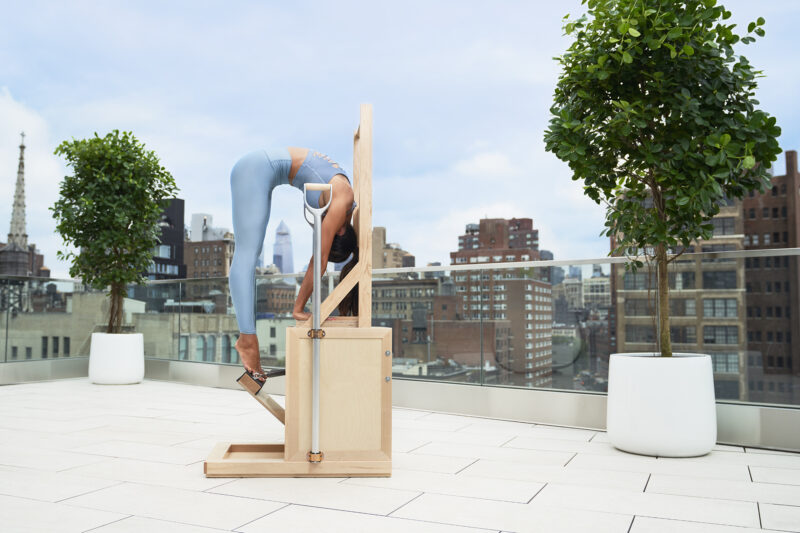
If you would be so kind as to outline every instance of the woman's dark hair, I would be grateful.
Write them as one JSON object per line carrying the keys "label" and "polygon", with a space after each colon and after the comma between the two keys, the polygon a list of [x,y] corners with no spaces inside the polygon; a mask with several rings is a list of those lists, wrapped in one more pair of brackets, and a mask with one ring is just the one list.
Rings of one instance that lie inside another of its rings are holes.
{"label": "woman's dark hair", "polygon": [[340,263],[346,260],[358,246],[356,233],[351,223],[347,222],[345,226],[345,231],[343,235],[335,235],[332,242],[328,257],[328,260],[335,263]]}
{"label": "woman's dark hair", "polygon": [[[340,316],[358,316],[358,284],[357,282],[353,288],[342,300],[337,307]],[[340,273],[339,282],[341,282],[354,267],[358,262],[359,251],[357,245],[352,254],[352,258],[343,268]]]}

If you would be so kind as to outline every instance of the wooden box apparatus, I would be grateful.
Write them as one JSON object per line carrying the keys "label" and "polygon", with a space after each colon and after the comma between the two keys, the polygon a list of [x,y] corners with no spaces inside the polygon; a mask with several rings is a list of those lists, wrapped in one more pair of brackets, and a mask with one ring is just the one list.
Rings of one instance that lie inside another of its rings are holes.
{"label": "wooden box apparatus", "polygon": [[320,395],[320,443],[323,459],[319,462],[310,462],[307,457],[310,446],[311,408],[311,342],[304,327],[289,327],[287,331],[285,431],[285,444],[250,444],[218,443],[204,464],[206,477],[339,476],[391,476],[391,328],[325,327],[320,365],[321,382]]}
{"label": "wooden box apparatus", "polygon": [[[239,383],[280,421],[286,425],[284,443],[217,443],[204,463],[204,472],[207,477],[312,477],[391,476],[391,379],[392,373],[391,328],[371,327],[372,251],[371,204],[371,173],[372,111],[370,105],[362,105],[360,123],[354,139],[354,190],[357,203],[352,222],[359,241],[359,261],[319,307],[319,330],[308,320],[286,329],[286,395],[285,410],[276,402],[248,375],[241,376]],[[354,287],[358,292],[359,315],[355,317],[328,316]],[[317,424],[313,422],[313,342],[319,345],[318,397]],[[312,452],[312,426],[316,429],[319,451]]]}

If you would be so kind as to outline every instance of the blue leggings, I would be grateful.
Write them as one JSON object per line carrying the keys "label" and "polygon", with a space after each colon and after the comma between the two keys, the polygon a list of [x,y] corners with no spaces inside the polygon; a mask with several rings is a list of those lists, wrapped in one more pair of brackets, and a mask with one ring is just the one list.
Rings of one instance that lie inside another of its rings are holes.
{"label": "blue leggings", "polygon": [[234,255],[229,274],[229,288],[235,311],[240,333],[255,334],[255,269],[263,244],[270,213],[272,191],[277,185],[288,184],[288,173],[292,162],[287,150],[274,150],[269,158],[265,150],[257,150],[244,156],[234,165],[230,178],[233,224],[235,243]]}

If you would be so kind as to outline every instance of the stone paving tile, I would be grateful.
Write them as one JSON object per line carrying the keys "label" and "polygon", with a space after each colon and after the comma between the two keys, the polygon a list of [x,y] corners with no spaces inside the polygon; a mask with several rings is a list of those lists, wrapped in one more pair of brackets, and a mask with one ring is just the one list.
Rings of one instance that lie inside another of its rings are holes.
{"label": "stone paving tile", "polygon": [[638,456],[614,450],[603,432],[397,408],[393,409],[393,478],[239,479],[205,478],[202,462],[217,442],[282,442],[284,428],[242,391],[148,380],[132,386],[95,386],[82,378],[0,387],[0,531],[70,531],[198,533],[223,530],[243,532],[363,531],[453,533],[476,531],[618,532],[745,533],[759,528],[759,516],[765,530],[800,531],[800,486],[800,454],[719,444],[709,456],[689,459],[667,459]]}
{"label": "stone paving tile", "polygon": [[245,533],[375,533],[493,533],[497,530],[482,529],[449,525],[351,512],[294,505],[289,505],[239,528],[236,530]]}
{"label": "stone paving tile", "polygon": [[0,529],[5,533],[34,533],[43,532],[78,533],[126,518],[126,514],[83,508],[74,507],[59,503],[45,502],[10,496],[0,495]]}

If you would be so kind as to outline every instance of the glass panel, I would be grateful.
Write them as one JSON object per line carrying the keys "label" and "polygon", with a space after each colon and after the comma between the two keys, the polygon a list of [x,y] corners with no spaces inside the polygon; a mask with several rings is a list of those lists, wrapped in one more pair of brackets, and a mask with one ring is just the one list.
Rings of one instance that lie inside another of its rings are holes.
{"label": "glass panel", "polygon": [[[474,270],[456,270],[446,266],[435,272],[375,273],[373,283],[373,325],[392,328],[394,377],[508,386],[606,392],[609,354],[620,352],[651,352],[656,349],[655,277],[647,265],[635,273],[627,272],[622,264],[569,265],[528,268],[509,263],[504,253],[486,254],[487,264],[454,261],[454,266],[479,267]],[[799,350],[798,282],[797,248],[757,254],[729,249],[742,244],[716,243],[695,247],[708,252],[684,254],[669,266],[671,333],[674,351],[711,354],[718,399],[800,406]],[[152,282],[127,288],[123,330],[144,333],[146,356],[210,363],[241,365],[234,346],[239,333],[226,278]],[[0,277],[0,361],[6,362],[87,356],[92,332],[106,330],[108,304],[105,291],[93,290],[73,281]],[[263,366],[280,367],[285,363],[285,328],[296,323],[290,315],[301,277],[257,276],[254,309]],[[323,297],[333,289],[340,275],[334,272],[323,279]],[[734,235],[723,239],[740,242],[742,238]]]}

